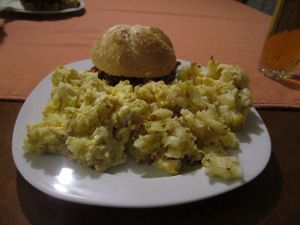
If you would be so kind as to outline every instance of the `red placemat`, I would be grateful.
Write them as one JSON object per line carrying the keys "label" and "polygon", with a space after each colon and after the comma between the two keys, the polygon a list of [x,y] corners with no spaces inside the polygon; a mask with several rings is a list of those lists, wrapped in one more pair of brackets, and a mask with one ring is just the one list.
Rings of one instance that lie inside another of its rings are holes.
{"label": "red placemat", "polygon": [[300,100],[299,87],[271,80],[261,75],[257,70],[257,65],[260,53],[270,20],[269,16],[235,1],[217,0],[211,1],[207,0],[189,1],[180,0],[172,1],[159,1],[133,0],[124,2],[120,0],[103,1],[95,0],[85,0],[85,11],[75,14],[51,16],[38,16],[2,13],[4,20],[0,26],[0,99],[25,99],[34,87],[50,72],[60,65],[83,59],[89,58],[92,44],[98,35],[109,27],[120,23],[153,25],[161,28],[172,40],[178,58],[192,61],[205,65],[212,54],[218,61],[225,63],[238,63],[245,68],[251,79],[250,87],[253,93],[254,105],[258,107],[285,107],[300,108]]}

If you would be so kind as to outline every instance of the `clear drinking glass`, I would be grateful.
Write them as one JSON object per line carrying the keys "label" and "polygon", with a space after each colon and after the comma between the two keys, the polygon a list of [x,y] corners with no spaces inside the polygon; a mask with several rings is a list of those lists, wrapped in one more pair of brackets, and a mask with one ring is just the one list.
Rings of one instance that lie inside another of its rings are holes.
{"label": "clear drinking glass", "polygon": [[300,81],[300,70],[299,66],[300,58],[300,0],[277,0],[274,12],[268,34],[266,38],[259,62],[259,71],[265,75],[274,79],[282,80],[289,79],[293,79],[296,81]]}

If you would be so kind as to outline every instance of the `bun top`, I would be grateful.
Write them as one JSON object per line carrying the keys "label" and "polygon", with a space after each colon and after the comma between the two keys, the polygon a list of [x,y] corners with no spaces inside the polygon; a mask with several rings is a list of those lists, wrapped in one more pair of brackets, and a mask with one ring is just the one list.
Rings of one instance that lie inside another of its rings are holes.
{"label": "bun top", "polygon": [[176,58],[172,44],[169,38],[162,31],[155,27],[136,25],[128,25],[122,24],[114,26],[109,29],[95,41],[92,50],[92,60],[95,66],[100,70],[108,74],[115,76],[119,76],[143,78],[150,78],[163,76],[169,74],[174,68],[176,64]]}

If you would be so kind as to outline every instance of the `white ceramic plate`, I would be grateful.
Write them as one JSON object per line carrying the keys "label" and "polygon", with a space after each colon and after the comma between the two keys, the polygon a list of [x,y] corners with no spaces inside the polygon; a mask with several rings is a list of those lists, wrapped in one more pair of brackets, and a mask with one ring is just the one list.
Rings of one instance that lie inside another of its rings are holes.
{"label": "white ceramic plate", "polygon": [[62,10],[48,11],[38,11],[26,10],[21,4],[19,0],[5,0],[1,3],[0,4],[0,8],[4,7],[6,11],[16,12],[20,13],[31,14],[45,14],[43,15],[50,14],[61,14],[74,12],[82,10],[84,7],[84,1],[82,0],[80,0],[80,4],[79,7],[74,8],[70,8]]}
{"label": "white ceramic plate", "polygon": [[[151,166],[145,165],[137,165],[131,162],[102,173],[80,166],[65,157],[49,155],[40,156],[32,154],[24,155],[22,147],[22,142],[26,134],[26,125],[37,121],[41,119],[41,113],[46,104],[49,97],[51,86],[50,80],[51,74],[50,74],[41,81],[28,97],[19,113],[14,129],[12,146],[13,156],[17,168],[26,180],[38,189],[45,193],[58,198],[74,202],[106,206],[127,207],[151,207],[172,205],[200,200],[220,194],[234,189],[241,186],[253,179],[262,172],[269,160],[271,148],[270,138],[266,127],[256,110],[252,108],[245,127],[238,134],[240,142],[240,151],[238,155],[244,174],[244,180],[225,182],[207,177],[202,169],[196,169],[177,176],[169,176]],[[90,60],[83,60],[67,65],[80,71],[91,68],[92,64]],[[183,64],[187,64],[186,60]]]}

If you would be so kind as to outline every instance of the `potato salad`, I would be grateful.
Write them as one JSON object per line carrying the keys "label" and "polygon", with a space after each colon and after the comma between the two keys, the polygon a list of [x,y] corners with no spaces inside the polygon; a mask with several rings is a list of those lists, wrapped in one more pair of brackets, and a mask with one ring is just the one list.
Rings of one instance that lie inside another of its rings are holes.
{"label": "potato salad", "polygon": [[52,88],[50,100],[44,110],[42,120],[27,126],[27,135],[24,141],[24,151],[29,152],[43,154],[47,153],[62,154],[82,165],[100,171],[125,163],[128,157],[132,157],[138,163],[150,164],[172,175],[180,174],[186,165],[198,165],[206,170],[207,175],[220,177],[226,179],[241,178],[243,174],[237,157],[229,154],[229,149],[239,150],[239,140],[234,132],[244,126],[251,104],[251,96],[248,86],[248,78],[246,72],[238,65],[223,64],[211,59],[205,67],[194,64],[190,64],[179,71],[175,80],[168,84],[163,81],[152,81],[134,86],[127,80],[120,81],[116,86],[110,86],[107,81],[98,78],[97,73],[87,71],[81,72],[62,66],[58,67],[52,77]]}

